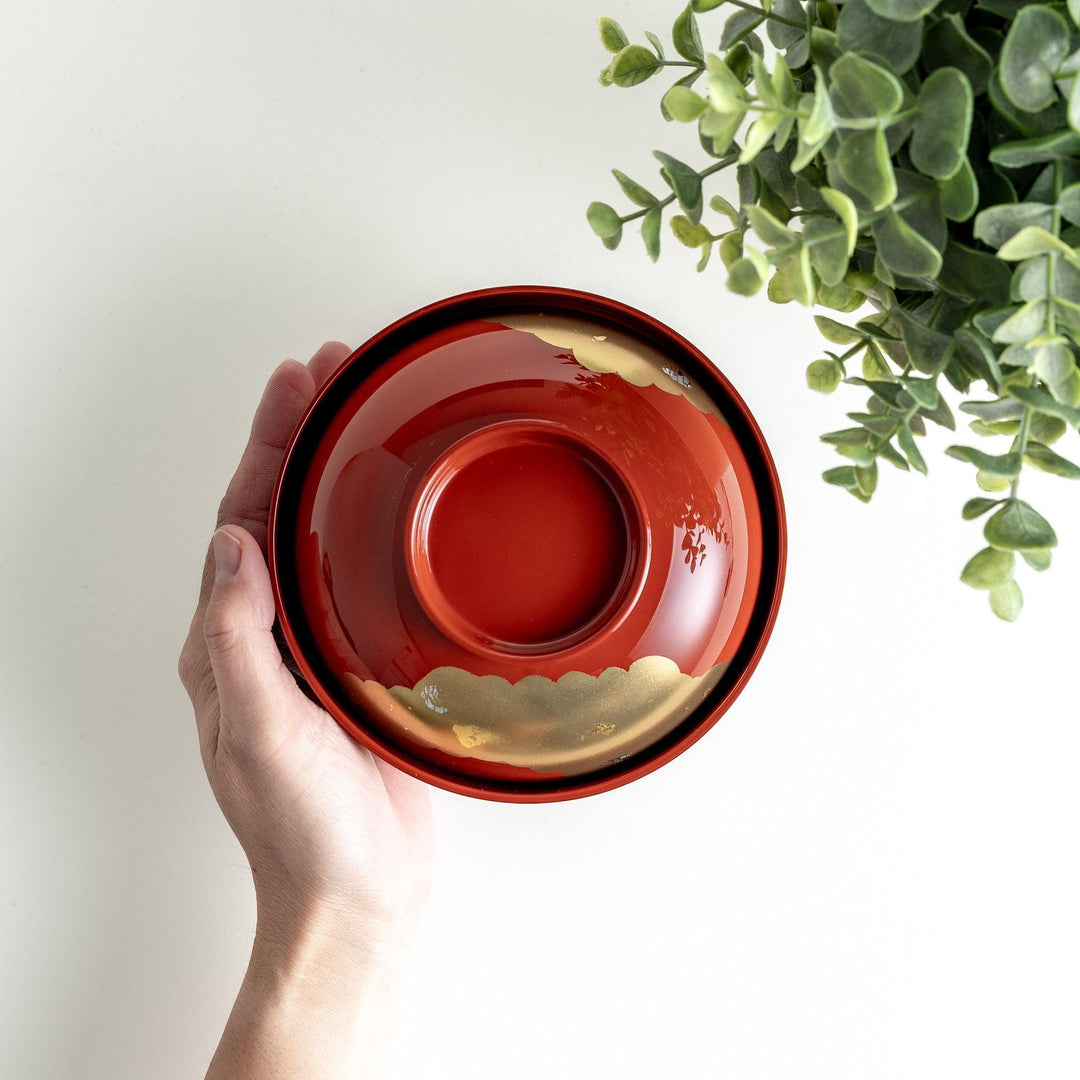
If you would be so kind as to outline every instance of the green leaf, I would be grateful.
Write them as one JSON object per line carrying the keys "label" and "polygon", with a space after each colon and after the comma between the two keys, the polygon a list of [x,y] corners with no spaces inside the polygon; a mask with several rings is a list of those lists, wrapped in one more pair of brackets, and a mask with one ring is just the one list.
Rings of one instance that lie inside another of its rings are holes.
{"label": "green leaf", "polygon": [[865,340],[865,336],[857,330],[844,324],[825,316],[814,316],[814,320],[820,333],[831,343],[843,346],[858,343]]}
{"label": "green leaf", "polygon": [[1058,160],[1066,160],[1080,153],[1080,135],[1069,130],[1003,143],[991,149],[989,155],[989,161],[993,164],[1012,169],[1018,169],[1033,164]]}
{"label": "green leaf", "polygon": [[979,199],[978,183],[973,169],[966,155],[958,170],[949,178],[939,182],[938,187],[940,194],[942,211],[949,220],[960,222],[968,220],[978,207]]}
{"label": "green leaf", "polygon": [[704,244],[709,242],[712,238],[708,230],[702,225],[692,223],[687,217],[680,215],[674,215],[671,220],[670,224],[675,237],[684,245],[691,248],[697,248]]}
{"label": "green leaf", "polygon": [[872,10],[883,17],[901,22],[910,22],[918,20],[938,6],[939,0],[866,0]]}
{"label": "green leaf", "polygon": [[601,17],[598,21],[601,40],[605,49],[612,53],[617,53],[629,44],[629,39],[620,25],[613,19],[606,17]]}
{"label": "green leaf", "polygon": [[698,13],[706,12],[714,9],[726,1],[724,0],[692,0],[691,6],[694,11]]}
{"label": "green leaf", "polygon": [[662,165],[661,174],[665,181],[670,186],[683,210],[694,224],[700,221],[702,206],[702,188],[700,175],[688,165],[661,151],[653,151],[653,155]]}
{"label": "green leaf", "polygon": [[980,489],[989,492],[1000,492],[1009,489],[1011,483],[1008,479],[992,475],[981,470],[977,470],[976,475],[976,481]]}
{"label": "green leaf", "polygon": [[745,138],[744,147],[738,159],[740,164],[745,164],[752,161],[765,147],[773,137],[784,118],[781,113],[774,111],[767,111],[760,114],[750,127]]}
{"label": "green leaf", "polygon": [[1024,460],[1040,470],[1069,479],[1080,479],[1080,467],[1061,456],[1048,447],[1040,443],[1029,440],[1025,449]]}
{"label": "green leaf", "polygon": [[1015,552],[988,547],[980,551],[968,561],[961,573],[961,581],[968,586],[979,589],[995,589],[1005,585],[1013,578],[1015,567]]}
{"label": "green leaf", "polygon": [[990,591],[989,596],[990,607],[994,614],[1004,621],[1012,622],[1018,618],[1021,612],[1023,604],[1022,593],[1018,584],[1014,580],[1001,587]]}
{"label": "green leaf", "polygon": [[920,88],[917,100],[918,113],[913,130],[909,150],[912,162],[919,171],[934,178],[947,179],[958,171],[965,159],[973,112],[973,97],[971,87],[965,75],[955,67],[943,67],[929,75]]}
{"label": "green leaf", "polygon": [[945,452],[950,457],[973,464],[984,473],[1001,478],[1013,479],[1019,475],[1021,464],[1019,453],[1012,453],[998,456],[990,455],[970,447],[953,445],[947,448]]}
{"label": "green leaf", "polygon": [[1041,572],[1049,569],[1052,559],[1052,554],[1050,550],[1044,549],[1037,549],[1030,551],[1025,551],[1021,552],[1021,556],[1030,567],[1038,572]]}
{"label": "green leaf", "polygon": [[1028,112],[1037,112],[1051,105],[1056,99],[1055,75],[1068,50],[1069,40],[1068,23],[1054,10],[1041,4],[1022,8],[1008,29],[999,58],[1001,84],[1006,95],[1015,106]]}
{"label": "green leaf", "polygon": [[660,201],[645,188],[617,169],[612,169],[613,174],[627,198],[637,206],[647,208],[654,206]]}
{"label": "green leaf", "polygon": [[722,114],[735,113],[743,115],[749,100],[746,90],[742,82],[725,62],[710,58],[709,73],[707,82],[709,103],[713,109]]}
{"label": "green leaf", "polygon": [[709,205],[712,210],[727,217],[734,226],[738,217],[738,212],[735,208],[728,200],[717,194],[711,197]]}
{"label": "green leaf", "polygon": [[1004,305],[1009,299],[1010,272],[1007,266],[990,253],[975,250],[950,237],[942,257],[942,266],[937,275],[938,285],[951,295],[977,301],[981,304]]}
{"label": "green leaf", "polygon": [[836,160],[841,175],[851,187],[865,197],[876,211],[892,204],[897,194],[897,184],[884,132],[878,127],[870,130],[861,130],[847,133],[841,142]]}
{"label": "green leaf", "polygon": [[777,273],[783,282],[782,287],[786,294],[804,306],[812,306],[815,300],[815,285],[812,267],[807,248],[803,246],[796,252],[781,259],[777,266]]}
{"label": "green leaf", "polygon": [[720,242],[720,256],[726,268],[730,269],[738,259],[743,258],[743,234],[736,230],[727,234]]}
{"label": "green leaf", "polygon": [[[1080,183],[1075,183],[1066,187],[1061,191],[1056,204],[1061,215],[1064,219],[1072,224],[1080,226]],[[1080,78],[1076,81],[1080,84]]]}
{"label": "green leaf", "polygon": [[602,202],[595,201],[589,205],[587,212],[587,219],[590,226],[596,235],[603,239],[613,236],[621,231],[621,220],[616,210],[609,205]]}
{"label": "green leaf", "polygon": [[1017,385],[1008,385],[1003,388],[1010,396],[1042,413],[1052,417],[1056,417],[1073,427],[1080,426],[1080,409],[1055,400],[1050,394],[1032,387]]}
{"label": "green leaf", "polygon": [[641,233],[648,256],[653,262],[657,261],[660,251],[660,233],[662,218],[662,210],[658,205],[647,211],[642,220]]}
{"label": "green leaf", "polygon": [[877,245],[879,255],[887,267],[895,273],[911,278],[934,277],[942,267],[942,254],[912,227],[897,213],[890,209],[883,216],[872,223],[871,230]]}
{"label": "green leaf", "polygon": [[904,453],[913,468],[924,475],[927,475],[927,466],[910,429],[907,425],[901,425],[897,432],[897,439],[901,449]]}
{"label": "green leaf", "polygon": [[741,9],[733,13],[726,21],[720,43],[720,48],[726,50],[742,40],[766,20],[764,15],[748,9]]}
{"label": "green leaf", "polygon": [[1027,226],[1006,241],[998,250],[998,257],[1010,261],[1014,261],[1052,252],[1070,257],[1074,254],[1072,249],[1055,235],[1037,226]]}
{"label": "green leaf", "polygon": [[997,388],[1001,379],[1001,372],[993,349],[985,337],[973,327],[962,327],[954,331],[954,337],[959,347],[962,360],[966,369],[972,372],[973,378],[983,379],[990,389]]}
{"label": "green leaf", "polygon": [[899,330],[912,366],[918,371],[927,374],[939,371],[953,342],[950,337],[927,326],[905,309],[899,307],[892,310],[893,321]]}
{"label": "green leaf", "polygon": [[969,500],[965,503],[962,509],[962,516],[964,520],[972,520],[981,516],[999,504],[1001,500],[977,497]]}
{"label": "green leaf", "polygon": [[1057,537],[1049,523],[1024,501],[1011,498],[988,519],[984,528],[984,535],[988,543],[1003,550],[1022,551],[1057,547]]}
{"label": "green leaf", "polygon": [[1044,328],[1046,322],[1047,304],[1045,300],[1032,300],[1022,306],[997,327],[992,337],[993,341],[1000,343],[1009,343],[1026,342],[1040,334]]}
{"label": "green leaf", "polygon": [[725,114],[717,112],[710,107],[699,120],[699,131],[702,137],[703,145],[706,137],[711,139],[711,152],[713,156],[720,157],[727,153],[731,146],[745,115],[741,110]]}
{"label": "green leaf", "polygon": [[662,62],[665,58],[664,50],[662,44],[658,37],[653,33],[649,31],[645,31],[645,36],[653,47],[656,54]]}
{"label": "green leaf", "polygon": [[875,342],[869,341],[864,352],[861,368],[863,378],[871,383],[892,378],[892,374],[881,350]]}
{"label": "green leaf", "polygon": [[662,102],[674,120],[683,123],[687,123],[698,119],[705,110],[707,104],[705,99],[695,92],[687,87],[675,84],[663,95]]}
{"label": "green leaf", "polygon": [[1062,437],[1068,429],[1068,425],[1058,417],[1052,417],[1045,414],[1032,411],[1029,427],[1030,435],[1032,439],[1045,445],[1052,444]]}
{"label": "green leaf", "polygon": [[819,193],[828,205],[838,216],[845,229],[846,243],[848,256],[853,252],[858,236],[859,223],[857,210],[854,203],[849,196],[839,190],[824,186],[819,189]]}
{"label": "green leaf", "polygon": [[619,229],[614,233],[602,238],[602,243],[607,250],[614,250],[618,247],[622,237],[622,228],[620,223]]}
{"label": "green leaf", "polygon": [[609,69],[613,83],[621,87],[630,87],[640,84],[661,69],[662,63],[653,52],[644,46],[638,45],[628,45],[619,51],[612,61]]}
{"label": "green leaf", "polygon": [[728,288],[737,294],[749,296],[759,291],[769,272],[769,264],[763,255],[752,247],[744,246],[744,255],[733,263],[728,270]]}
{"label": "green leaf", "polygon": [[979,212],[974,221],[974,236],[992,248],[998,248],[1024,229],[1031,226],[1046,230],[1051,226],[1052,207],[1046,204],[1031,202],[1000,205],[989,207]]}
{"label": "green leaf", "polygon": [[843,226],[832,220],[821,217],[809,217],[804,220],[803,234],[804,242],[809,251],[812,266],[823,283],[832,286],[838,285],[843,279],[849,267],[849,253],[846,232]]}
{"label": "green leaf", "polygon": [[1071,350],[1064,338],[1055,336],[1032,342],[1034,356],[1031,367],[1037,377],[1045,384],[1055,399],[1070,407],[1080,404],[1075,391],[1077,372],[1076,364]]}
{"label": "green leaf", "polygon": [[964,412],[978,417],[988,422],[995,422],[1005,420],[1018,420],[1022,418],[1024,411],[1023,405],[1018,401],[1011,399],[999,399],[990,402],[968,401],[962,402],[959,407]]}
{"label": "green leaf", "polygon": [[976,97],[985,93],[994,67],[994,61],[988,52],[969,35],[960,14],[952,13],[943,16],[928,29],[922,43],[921,61],[924,67],[930,72],[946,66],[958,67],[966,76]]}
{"label": "green leaf", "polygon": [[855,475],[855,470],[853,466],[840,466],[824,471],[822,477],[826,483],[849,490],[853,490],[857,487]]}
{"label": "green leaf", "polygon": [[894,74],[885,68],[855,53],[844,54],[829,67],[830,93],[837,96],[846,116],[854,118],[883,118],[891,116],[899,110],[903,102],[903,87]]}
{"label": "green leaf", "polygon": [[923,30],[921,17],[908,23],[881,17],[863,0],[846,0],[841,9],[836,28],[837,37],[845,50],[874,54],[887,62],[890,67],[898,76],[908,71],[919,57]]}
{"label": "green leaf", "polygon": [[822,393],[832,393],[839,385],[843,376],[843,368],[836,360],[828,359],[820,359],[812,362],[806,369],[806,381],[809,388]]}
{"label": "green leaf", "polygon": [[883,458],[895,467],[906,472],[911,471],[907,460],[900,453],[895,450],[890,442],[886,441],[880,445],[878,451],[879,457]]}
{"label": "green leaf", "polygon": [[815,82],[811,109],[804,124],[800,120],[805,140],[810,144],[819,143],[830,135],[836,126],[836,116],[823,73],[815,67]]}
{"label": "green leaf", "polygon": [[695,63],[703,63],[704,57],[701,40],[691,4],[676,18],[672,28],[672,38],[675,49],[683,58]]}
{"label": "green leaf", "polygon": [[[768,37],[774,46],[780,50],[792,49],[796,46],[805,42],[805,32],[797,26],[793,27],[785,24],[770,20],[767,26]],[[805,24],[806,14],[799,0],[773,0],[772,13],[797,24]],[[801,66],[798,56],[789,56],[788,60],[792,67]],[[805,62],[806,57],[804,55],[801,62]]]}
{"label": "green leaf", "polygon": [[747,218],[751,226],[762,242],[771,247],[780,247],[797,240],[797,234],[789,229],[766,210],[756,205],[748,205],[745,210]]}
{"label": "green leaf", "polygon": [[856,485],[858,492],[867,498],[871,496],[876,488],[878,477],[878,470],[876,460],[864,465],[856,465],[855,472]]}
{"label": "green leaf", "polygon": [[904,377],[900,381],[906,391],[917,405],[924,409],[933,410],[937,408],[939,400],[939,393],[934,379],[921,379],[913,377]]}

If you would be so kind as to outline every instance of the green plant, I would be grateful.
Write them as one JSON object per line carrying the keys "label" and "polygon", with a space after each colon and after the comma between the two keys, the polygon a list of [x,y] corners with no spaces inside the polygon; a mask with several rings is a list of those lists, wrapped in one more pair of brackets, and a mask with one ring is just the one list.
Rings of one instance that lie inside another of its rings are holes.
{"label": "green plant", "polygon": [[[663,213],[671,206],[670,229],[681,243],[699,251],[698,271],[704,270],[716,248],[732,291],[749,296],[767,284],[769,299],[854,313],[869,303],[874,310],[852,323],[819,314],[815,322],[832,349],[807,367],[810,388],[831,393],[842,381],[870,392],[864,409],[846,414],[853,425],[821,436],[846,460],[823,478],[865,502],[874,494],[881,459],[901,470],[928,471],[918,441],[928,420],[955,431],[951,394],[979,437],[1011,440],[1005,453],[951,445],[946,453],[974,466],[976,483],[987,493],[964,504],[963,519],[983,517],[986,545],[963,568],[961,580],[988,593],[992,610],[1003,619],[1016,619],[1023,600],[1014,576],[1017,553],[1034,570],[1046,570],[1058,539],[1047,520],[1018,496],[1024,465],[1077,480],[1080,468],[1050,447],[1080,420],[1080,85],[1080,3],[1027,4],[1020,0],[771,0],[695,0],[673,22],[671,60],[655,34],[634,45],[614,19],[600,19],[601,41],[613,56],[599,77],[602,85],[634,86],[670,68],[680,75],[659,103],[664,119],[696,124],[708,165],[701,169],[656,150],[667,192],[662,199],[616,169],[614,178],[636,209],[623,215],[602,201],[590,204],[587,221],[609,249],[618,246],[625,226],[638,218],[648,257],[658,258]],[[703,49],[696,14],[728,7],[716,54]],[[704,180],[730,166],[736,169],[739,205],[704,193]],[[773,45],[769,61],[759,28]]]}

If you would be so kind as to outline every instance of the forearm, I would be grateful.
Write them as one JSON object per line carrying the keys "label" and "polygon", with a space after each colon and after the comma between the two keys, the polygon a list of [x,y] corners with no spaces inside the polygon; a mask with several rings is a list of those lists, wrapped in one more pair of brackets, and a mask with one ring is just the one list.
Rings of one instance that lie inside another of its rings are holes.
{"label": "forearm", "polygon": [[412,930],[354,919],[339,912],[308,910],[299,915],[260,915],[249,966],[206,1080],[311,1080],[353,1080],[387,1076],[398,1002],[403,985]]}

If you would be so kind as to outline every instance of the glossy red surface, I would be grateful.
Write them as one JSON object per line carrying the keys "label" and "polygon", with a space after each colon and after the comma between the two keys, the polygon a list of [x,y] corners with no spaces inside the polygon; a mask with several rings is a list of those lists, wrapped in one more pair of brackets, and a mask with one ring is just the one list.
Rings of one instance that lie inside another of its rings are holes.
{"label": "glossy red surface", "polygon": [[[414,313],[357,350],[313,403],[286,455],[271,514],[271,563],[282,628],[301,668],[328,709],[351,733],[398,766],[455,791],[518,801],[572,797],[626,782],[688,746],[730,704],[759,656],[779,602],[784,556],[783,517],[775,471],[746,407],[699,353],[664,326],[614,302],[562,290],[517,288],[469,294]],[[672,659],[687,676],[703,676],[719,664],[733,662],[706,705],[647,754],[587,776],[564,777],[412,744],[383,717],[363,712],[345,685],[349,678],[405,689],[444,667],[515,682],[529,676],[597,675],[655,655]],[[672,358],[669,378],[700,383],[717,408],[682,393],[679,386],[636,385],[619,373],[586,368],[571,351],[499,322],[524,312],[569,314],[640,337]]]}

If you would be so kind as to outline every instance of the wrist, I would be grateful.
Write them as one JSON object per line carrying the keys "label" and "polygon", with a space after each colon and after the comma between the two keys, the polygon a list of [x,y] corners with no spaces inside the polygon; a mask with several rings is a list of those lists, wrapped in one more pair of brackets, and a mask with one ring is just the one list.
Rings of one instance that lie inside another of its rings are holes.
{"label": "wrist", "polygon": [[257,919],[251,966],[285,983],[302,987],[311,983],[313,989],[333,987],[344,993],[365,991],[373,984],[382,985],[402,976],[415,930],[415,918],[378,914],[357,905],[318,898],[293,896],[278,890],[257,889]]}
{"label": "wrist", "polygon": [[285,1078],[318,1076],[322,1078],[382,1077],[387,1073],[398,1005],[404,982],[413,926],[374,918],[366,913],[322,901],[287,901],[280,892],[259,895],[256,933],[247,974],[207,1079],[260,1080],[267,1076]]}

